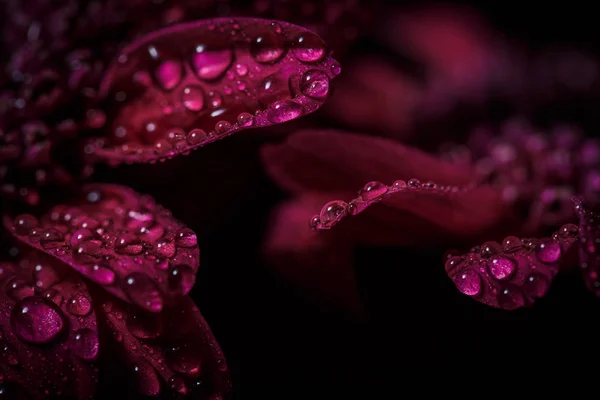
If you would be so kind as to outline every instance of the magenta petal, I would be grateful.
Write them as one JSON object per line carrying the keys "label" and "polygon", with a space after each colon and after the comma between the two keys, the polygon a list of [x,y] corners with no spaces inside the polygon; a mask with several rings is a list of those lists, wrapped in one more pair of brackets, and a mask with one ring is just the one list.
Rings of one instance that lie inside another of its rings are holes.
{"label": "magenta petal", "polygon": [[207,20],[173,26],[148,35],[125,48],[106,74],[101,85],[101,96],[105,98],[109,121],[109,134],[104,138],[92,140],[86,148],[86,152],[113,162],[150,162],[184,153],[244,129],[268,126],[292,120],[317,110],[323,103],[329,92],[330,82],[340,71],[339,64],[332,58],[322,39],[306,29],[285,22],[245,18]]}
{"label": "magenta petal", "polygon": [[185,297],[174,307],[167,306],[161,313],[148,313],[114,299],[107,299],[102,302],[101,308],[115,344],[132,376],[140,393],[149,396],[156,396],[165,388],[175,394],[184,395],[192,394],[193,398],[220,400],[228,396],[231,386],[226,361],[220,348],[206,322],[190,298]]}
{"label": "magenta petal", "polygon": [[28,254],[20,259],[19,264],[0,263],[0,378],[0,384],[7,385],[7,392],[2,392],[10,398],[20,398],[19,394],[29,399],[39,399],[51,397],[89,399],[93,395],[96,378],[94,362],[98,355],[99,345],[96,318],[87,288],[78,276],[57,260],[34,250],[29,250]]}
{"label": "magenta petal", "polygon": [[188,293],[193,285],[199,262],[199,250],[195,233],[173,218],[169,211],[156,204],[152,198],[137,193],[123,186],[102,184],[88,185],[82,190],[81,198],[68,205],[55,206],[38,219],[32,215],[4,216],[4,226],[22,241],[63,261],[88,278],[120,298],[153,312],[161,311],[165,302],[169,302]]}
{"label": "magenta petal", "polygon": [[482,246],[473,248],[470,252],[463,256],[454,256],[447,259],[445,267],[448,274],[460,292],[486,305],[511,310],[530,305],[538,298],[543,297],[549,289],[552,280],[559,270],[560,261],[577,238],[578,234],[578,228],[571,224],[565,225],[550,238],[538,239],[522,239],[512,236],[505,238],[502,244],[495,242],[486,242]]}
{"label": "magenta petal", "polygon": [[588,206],[579,199],[575,199],[576,209],[580,219],[579,228],[581,234],[579,246],[578,245],[580,266],[586,285],[590,291],[600,297],[600,215],[591,210]]}

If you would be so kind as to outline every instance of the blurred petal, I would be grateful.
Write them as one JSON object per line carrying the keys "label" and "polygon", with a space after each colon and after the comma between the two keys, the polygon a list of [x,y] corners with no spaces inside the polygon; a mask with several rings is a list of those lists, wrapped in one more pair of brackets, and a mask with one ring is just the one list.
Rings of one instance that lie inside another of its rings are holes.
{"label": "blurred petal", "polygon": [[550,238],[538,239],[522,239],[512,236],[505,238],[502,244],[495,242],[487,242],[463,256],[450,257],[446,262],[446,271],[460,292],[473,298],[481,303],[495,307],[511,310],[530,305],[538,298],[543,297],[548,290],[552,280],[559,270],[561,259],[575,241],[579,233],[576,225],[566,224]]}
{"label": "blurred petal", "polygon": [[271,264],[282,277],[301,290],[314,301],[347,311],[356,316],[361,316],[364,311],[363,306],[358,296],[357,285],[353,265],[351,244],[332,232],[330,235],[316,233],[309,229],[308,220],[314,211],[325,199],[325,195],[307,195],[281,204],[273,213],[264,246],[265,255]]}
{"label": "blurred petal", "polygon": [[584,202],[580,199],[575,199],[576,210],[580,218],[579,229],[581,234],[579,246],[579,263],[587,288],[599,297],[600,295],[600,215],[595,212]]}
{"label": "blurred petal", "polygon": [[148,35],[124,49],[105,75],[99,92],[107,101],[109,136],[91,142],[86,148],[87,153],[110,161],[149,162],[187,152],[241,130],[283,123],[313,112],[321,106],[328,95],[330,80],[340,72],[339,64],[329,56],[329,51],[320,37],[304,28],[279,21],[243,18],[206,20],[170,27]]}
{"label": "blurred petal", "polygon": [[126,368],[136,382],[138,391],[145,396],[157,396],[165,387],[176,394],[183,395],[191,394],[203,399],[221,400],[227,397],[231,389],[227,364],[220,348],[206,322],[190,298],[184,297],[175,307],[166,306],[162,313],[148,313],[114,299],[110,299],[105,293],[100,293],[99,297],[103,298],[101,308],[104,317],[110,330],[117,350],[124,359]]}
{"label": "blurred petal", "polygon": [[99,346],[96,317],[87,288],[78,275],[71,271],[58,260],[32,249],[16,263],[0,263],[0,378],[0,384],[6,385],[6,392],[1,392],[11,398],[43,399],[51,397],[88,399],[93,396],[96,379],[96,373],[93,363],[97,357]]}
{"label": "blurred petal", "polygon": [[173,218],[169,211],[156,204],[152,198],[137,193],[123,186],[103,184],[88,185],[81,191],[79,199],[73,199],[70,204],[56,206],[38,218],[28,214],[3,218],[5,227],[22,241],[63,261],[85,276],[120,298],[153,312],[159,312],[165,303],[187,294],[193,285],[199,262],[199,250],[195,233]]}

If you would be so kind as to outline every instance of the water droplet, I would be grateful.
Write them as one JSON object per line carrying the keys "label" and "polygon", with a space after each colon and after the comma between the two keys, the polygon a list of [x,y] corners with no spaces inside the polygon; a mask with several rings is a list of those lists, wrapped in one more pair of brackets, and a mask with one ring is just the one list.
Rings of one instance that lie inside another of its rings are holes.
{"label": "water droplet", "polygon": [[214,80],[220,77],[228,68],[232,64],[233,56],[231,49],[213,50],[207,50],[205,46],[199,44],[196,48],[195,54],[192,56],[191,63],[193,69],[199,78],[206,80]]}
{"label": "water droplet", "polygon": [[179,247],[189,248],[197,246],[197,238],[195,233],[191,229],[187,228],[182,228],[176,235],[175,243]]}
{"label": "water droplet", "polygon": [[525,279],[524,286],[524,290],[527,295],[531,297],[538,298],[543,297],[550,287],[550,283],[547,278],[543,275],[538,273],[532,273]]}
{"label": "water droplet", "polygon": [[504,251],[508,253],[512,253],[518,251],[523,248],[523,244],[521,240],[517,237],[513,236],[509,236],[504,239],[502,245]]}
{"label": "water droplet", "polygon": [[42,247],[46,250],[54,250],[64,246],[64,237],[62,233],[55,229],[51,228],[46,230],[41,234],[40,239],[40,243]]}
{"label": "water droplet", "polygon": [[93,360],[98,356],[99,342],[97,333],[91,329],[86,328],[75,331],[69,345],[74,354],[80,358],[88,361]]}
{"label": "water droplet", "polygon": [[171,268],[169,275],[168,282],[170,291],[179,295],[185,295],[190,291],[194,284],[195,280],[195,276],[194,272],[192,268],[186,265],[178,265]]}
{"label": "water droplet", "polygon": [[99,240],[100,236],[97,232],[90,229],[84,228],[76,230],[73,234],[71,238],[71,246],[75,247],[80,244],[92,240]]}
{"label": "water droplet", "polygon": [[168,384],[170,389],[182,395],[187,395],[189,391],[187,387],[183,378],[177,375],[172,375],[168,380]]}
{"label": "water droplet", "polygon": [[241,126],[247,127],[252,125],[254,120],[253,116],[249,113],[243,112],[238,115],[237,119],[237,123]]}
{"label": "water droplet", "polygon": [[219,121],[215,126],[215,133],[219,135],[225,134],[231,130],[231,125],[229,122],[225,121]]}
{"label": "water droplet", "polygon": [[204,106],[204,92],[201,87],[193,85],[189,85],[183,89],[181,99],[185,108],[190,111],[195,112],[202,110]]}
{"label": "water droplet", "polygon": [[310,32],[305,32],[298,36],[294,41],[292,51],[294,55],[299,61],[310,63],[319,61],[324,57],[326,49],[324,41],[318,36]]}
{"label": "water droplet", "polygon": [[114,248],[115,252],[122,254],[133,255],[137,255],[142,253],[144,249],[144,245],[142,241],[132,233],[122,233],[117,239],[115,243]]}
{"label": "water droplet", "polygon": [[345,216],[348,204],[342,201],[334,200],[324,205],[320,213],[320,222],[322,227],[330,227],[334,225],[340,219]]}
{"label": "water droplet", "polygon": [[252,40],[250,48],[250,53],[255,60],[260,63],[274,63],[283,57],[284,53],[284,42],[280,35],[279,35],[268,32],[257,37]]}
{"label": "water droplet", "polygon": [[244,64],[236,64],[235,69],[236,73],[240,76],[243,77],[247,75],[248,73],[248,67]]}
{"label": "water droplet", "polygon": [[498,292],[497,299],[499,304],[501,308],[508,310],[513,310],[522,307],[525,303],[524,299],[522,294],[518,288],[513,286],[503,288]]}
{"label": "water droplet", "polygon": [[158,241],[155,245],[155,251],[157,256],[164,258],[172,258],[176,252],[176,248],[174,242],[169,239],[165,238]]}
{"label": "water droplet", "polygon": [[421,187],[421,182],[417,179],[414,178],[407,181],[407,186],[412,189],[416,189]]}
{"label": "water droplet", "polygon": [[545,240],[537,245],[536,250],[536,255],[538,259],[542,262],[547,263],[555,263],[560,259],[561,255],[561,251],[560,244],[551,240]]}
{"label": "water droplet", "polygon": [[300,89],[303,94],[309,97],[317,99],[324,99],[327,95],[329,91],[329,79],[327,75],[321,71],[315,70],[311,70],[304,73],[301,78],[300,85]]}
{"label": "water droplet", "polygon": [[158,314],[137,313],[129,317],[126,322],[128,330],[136,337],[142,339],[150,339],[159,337],[162,332],[162,319]]}
{"label": "water droplet", "polygon": [[445,265],[445,269],[447,273],[450,273],[455,270],[457,266],[461,264],[463,260],[463,257],[457,256],[453,256],[455,257],[451,257],[446,261]]}
{"label": "water droplet", "polygon": [[35,266],[33,276],[35,281],[35,285],[38,290],[43,289],[49,288],[58,282],[59,282],[60,278],[56,270],[50,266],[46,265],[39,264]]}
{"label": "water droplet", "polygon": [[458,290],[462,293],[469,296],[474,296],[480,293],[481,289],[482,289],[481,278],[477,272],[472,270],[464,270],[458,273],[454,278],[454,282]]}
{"label": "water droplet", "polygon": [[396,180],[392,185],[392,189],[395,191],[397,191],[405,189],[407,186],[406,182],[402,180]]}
{"label": "water droplet", "polygon": [[483,244],[480,249],[480,256],[483,258],[489,258],[494,255],[499,254],[502,250],[502,249],[501,245],[496,242],[490,241]]}
{"label": "water droplet", "polygon": [[366,184],[359,192],[359,196],[365,201],[372,201],[384,195],[388,190],[387,186],[380,182],[376,181],[373,181]]}
{"label": "water droplet", "polygon": [[92,307],[89,298],[84,295],[80,293],[77,293],[71,297],[66,304],[66,308],[68,312],[74,315],[79,316],[83,316],[88,315],[91,311]]}
{"label": "water droplet", "polygon": [[154,147],[158,154],[161,155],[166,155],[170,153],[172,149],[172,147],[170,143],[165,140],[160,140],[155,143]]}
{"label": "water droplet", "polygon": [[560,228],[559,233],[560,237],[567,239],[576,238],[579,234],[579,229],[576,225],[572,224],[565,224]]}
{"label": "water droplet", "polygon": [[181,63],[177,61],[173,60],[169,60],[160,64],[157,68],[155,72],[155,76],[157,81],[162,88],[166,90],[172,90],[178,85],[182,78],[183,70]]}
{"label": "water droplet", "polygon": [[510,278],[516,269],[516,264],[514,261],[504,257],[494,256],[488,263],[488,269],[490,274],[496,279],[501,280],[505,280]]}
{"label": "water droplet", "polygon": [[12,312],[10,317],[13,330],[20,339],[26,342],[38,344],[48,343],[57,337],[65,326],[65,322],[61,310],[52,302],[44,298],[36,296],[31,296],[17,302]]}
{"label": "water droplet", "polygon": [[84,267],[86,271],[85,274],[87,277],[102,285],[110,285],[114,283],[115,279],[115,273],[106,265],[99,263],[90,263]]}
{"label": "water droplet", "polygon": [[142,395],[149,396],[157,396],[160,392],[160,382],[155,370],[147,361],[141,361],[133,366],[133,371],[135,375],[138,390]]}
{"label": "water droplet", "polygon": [[21,300],[27,297],[34,295],[34,288],[30,285],[24,281],[19,279],[15,279],[8,283],[5,289],[7,295],[14,300]]}
{"label": "water droplet", "polygon": [[201,357],[196,349],[185,343],[182,344],[174,345],[168,348],[166,354],[168,364],[173,370],[189,377],[194,377],[199,375],[201,371]]}
{"label": "water droplet", "polygon": [[125,290],[129,298],[138,305],[150,311],[155,312],[161,311],[163,307],[163,302],[162,297],[153,281],[146,275],[137,271],[128,276],[125,280]]}
{"label": "water droplet", "polygon": [[38,243],[40,240],[41,236],[44,231],[43,228],[39,227],[34,227],[36,228],[32,228],[29,234],[29,241],[33,243]]}
{"label": "water droplet", "polygon": [[17,235],[25,236],[29,235],[31,230],[39,225],[38,220],[34,216],[25,214],[15,217],[13,227]]}
{"label": "water droplet", "polygon": [[303,114],[304,111],[303,106],[290,100],[282,100],[274,103],[268,111],[267,118],[273,123],[282,123],[296,118]]}
{"label": "water droplet", "polygon": [[337,62],[333,64],[332,64],[330,69],[333,74],[337,76],[338,75],[341,73],[341,66]]}
{"label": "water droplet", "polygon": [[197,145],[201,143],[205,140],[207,136],[204,130],[198,129],[194,129],[188,133],[186,139],[188,144],[192,146]]}
{"label": "water droplet", "polygon": [[63,297],[57,290],[53,289],[48,289],[42,293],[42,297],[43,297],[51,301],[60,307],[61,306],[63,301]]}

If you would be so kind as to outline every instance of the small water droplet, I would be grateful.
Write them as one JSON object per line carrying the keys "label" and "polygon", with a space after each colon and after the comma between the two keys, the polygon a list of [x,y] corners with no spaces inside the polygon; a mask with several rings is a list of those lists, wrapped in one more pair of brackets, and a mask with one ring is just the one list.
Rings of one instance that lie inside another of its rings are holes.
{"label": "small water droplet", "polygon": [[[221,106],[223,101],[222,97],[218,92],[210,91],[208,95],[210,99],[210,103],[213,108],[217,108]],[[215,113],[211,114],[214,115],[214,114]]]}
{"label": "small water droplet", "polygon": [[555,263],[560,259],[561,255],[561,249],[560,244],[551,240],[544,240],[536,246],[536,255],[538,259],[542,262],[547,263]]}
{"label": "small water droplet", "polygon": [[502,246],[505,252],[510,253],[516,252],[523,248],[523,244],[521,240],[517,237],[513,236],[508,236],[510,237],[506,237],[503,241]]}
{"label": "small water droplet", "polygon": [[417,179],[413,178],[406,182],[408,187],[412,189],[416,189],[421,187],[421,182]]}
{"label": "small water droplet", "polygon": [[195,54],[192,56],[191,63],[193,69],[199,78],[206,80],[215,80],[225,73],[231,64],[233,59],[233,55],[231,49],[211,50],[207,50],[205,46],[201,45],[196,46]]}
{"label": "small water droplet", "polygon": [[110,285],[114,283],[115,279],[115,273],[108,266],[101,263],[90,263],[84,267],[86,271],[85,274],[87,277],[102,285]]}
{"label": "small water droplet", "polygon": [[518,288],[513,286],[503,288],[498,292],[497,298],[499,305],[504,309],[509,310],[513,310],[522,307],[525,303],[524,299],[522,294]]}
{"label": "small water droplet", "polygon": [[248,68],[245,64],[241,64],[237,63],[235,67],[235,70],[238,75],[242,77],[246,76],[248,73]]}
{"label": "small water droplet", "polygon": [[192,146],[197,145],[201,143],[205,140],[207,136],[204,130],[198,129],[194,129],[188,133],[186,139],[188,144]]}
{"label": "small water droplet", "polygon": [[13,227],[17,235],[25,236],[29,235],[32,229],[39,225],[38,220],[34,216],[25,214],[15,217]]}
{"label": "small water droplet", "polygon": [[376,181],[373,181],[366,184],[359,192],[359,196],[365,201],[372,201],[384,195],[388,190],[387,186],[380,182]]}
{"label": "small water droplet", "polygon": [[203,109],[204,105],[204,92],[200,86],[191,85],[183,88],[181,99],[185,108],[190,111],[197,112]]}
{"label": "small water droplet", "polygon": [[61,306],[64,299],[63,297],[57,290],[53,289],[48,289],[42,293],[42,297],[43,297],[51,301],[60,307]]}
{"label": "small water droplet", "polygon": [[498,254],[502,251],[502,247],[499,243],[491,241],[490,241],[483,244],[480,249],[480,256],[483,258],[489,258],[494,255]]}
{"label": "small water droplet", "polygon": [[324,57],[326,49],[325,43],[323,41],[320,37],[310,32],[305,32],[298,36],[294,41],[292,51],[295,57],[300,61],[309,63],[313,63],[319,61]]}
{"label": "small water droplet", "polygon": [[37,290],[41,290],[49,288],[58,282],[59,282],[60,278],[56,270],[50,266],[46,265],[39,264],[34,267],[33,278],[34,276],[35,284]]}
{"label": "small water droplet", "polygon": [[139,272],[129,274],[125,280],[125,290],[129,298],[138,305],[150,311],[155,312],[161,311],[163,307],[163,301],[160,293],[151,278],[144,274]]}
{"label": "small water droplet", "polygon": [[516,263],[512,260],[505,257],[493,256],[491,260],[488,263],[488,268],[491,275],[496,279],[500,280],[504,280],[509,279],[516,270]]}
{"label": "small water droplet", "polygon": [[74,247],[85,242],[92,240],[99,240],[100,236],[97,232],[87,228],[82,228],[75,231],[71,237],[71,245]]}
{"label": "small water droplet", "polygon": [[88,297],[80,293],[77,293],[71,297],[66,304],[66,308],[68,312],[74,315],[79,316],[83,316],[87,315],[91,312],[92,306],[91,308],[91,303]]}
{"label": "small water droplet", "polygon": [[179,295],[185,295],[190,291],[194,284],[195,280],[195,276],[194,272],[192,268],[186,265],[178,265],[171,268],[169,275],[168,282],[170,291]]}
{"label": "small water droplet", "polygon": [[122,254],[131,255],[137,255],[142,253],[144,248],[144,244],[138,237],[131,233],[124,233],[119,236],[115,242],[114,248],[115,252]]}
{"label": "small water droplet", "polygon": [[281,123],[289,121],[294,119],[302,115],[304,111],[303,106],[290,100],[281,100],[283,101],[278,101],[273,104],[268,111],[267,118],[273,123]]}
{"label": "small water droplet", "polygon": [[579,229],[576,225],[572,224],[565,224],[560,228],[559,233],[560,237],[564,238],[565,239],[569,239],[576,238],[579,234]]}
{"label": "small water droplet", "polygon": [[182,64],[178,61],[172,60],[167,60],[160,64],[157,68],[155,72],[155,77],[160,86],[165,90],[172,90],[178,85],[182,78],[183,72]]}
{"label": "small water droplet", "polygon": [[10,282],[6,285],[5,291],[8,296],[14,300],[21,300],[27,297],[34,295],[34,288],[26,282],[20,279],[15,279]]}
{"label": "small water droplet", "polygon": [[91,329],[86,328],[75,331],[69,345],[74,354],[80,358],[88,361],[93,360],[98,356],[99,342],[97,333]]}
{"label": "small water droplet", "polygon": [[474,296],[480,293],[482,288],[481,279],[480,275],[476,271],[470,270],[464,270],[458,273],[454,278],[454,282],[458,290],[462,293],[469,296]]}
{"label": "small water droplet", "polygon": [[182,228],[176,235],[175,243],[179,247],[189,248],[197,246],[197,237],[195,233],[191,229],[187,228]]}
{"label": "small water droplet", "polygon": [[532,273],[525,279],[524,286],[524,290],[527,295],[534,298],[538,298],[543,297],[550,287],[550,283],[547,278],[543,275],[538,273]]}
{"label": "small water droplet", "polygon": [[40,239],[40,243],[42,247],[46,250],[54,250],[63,246],[64,246],[64,237],[62,233],[56,229],[51,228],[46,230],[41,234]]}
{"label": "small water droplet", "polygon": [[331,227],[346,214],[346,209],[348,204],[342,201],[334,200],[324,205],[320,213],[319,219],[322,227]]}
{"label": "small water droplet", "polygon": [[276,62],[283,57],[285,48],[283,40],[280,35],[268,32],[254,38],[251,43],[250,52],[253,58],[260,63],[272,63]]}
{"label": "small water droplet", "polygon": [[455,257],[451,257],[446,261],[445,265],[445,269],[447,273],[449,273],[455,270],[457,266],[461,264],[463,260],[463,257],[457,256],[453,256]]}
{"label": "small water droplet", "polygon": [[244,112],[238,115],[237,119],[237,123],[241,126],[248,127],[252,125],[254,121],[254,119],[252,115],[248,113]]}
{"label": "small water droplet", "polygon": [[42,297],[35,296],[31,296],[17,302],[11,314],[11,324],[14,332],[20,339],[26,342],[38,344],[48,343],[56,338],[61,332],[65,325],[64,317],[60,309],[52,302]]}
{"label": "small water droplet", "polygon": [[225,121],[219,121],[215,126],[215,133],[219,135],[225,134],[226,133],[230,131],[232,126],[231,125],[229,122]]}
{"label": "small water droplet", "polygon": [[300,89],[303,94],[309,97],[317,99],[324,99],[328,95],[329,89],[329,79],[327,75],[321,71],[317,70],[311,70],[304,73],[301,78],[300,83]]}
{"label": "small water droplet", "polygon": [[172,258],[176,253],[176,248],[174,243],[171,239],[164,238],[157,241],[155,245],[155,251],[157,256],[164,258]]}

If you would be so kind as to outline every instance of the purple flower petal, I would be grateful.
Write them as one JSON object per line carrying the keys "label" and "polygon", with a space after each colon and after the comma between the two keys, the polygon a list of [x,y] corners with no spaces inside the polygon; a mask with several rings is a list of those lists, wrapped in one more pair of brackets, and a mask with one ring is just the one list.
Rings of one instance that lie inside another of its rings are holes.
{"label": "purple flower petal", "polygon": [[107,72],[101,85],[100,94],[105,98],[109,131],[107,137],[91,140],[86,148],[86,153],[113,162],[151,162],[187,152],[244,129],[268,126],[293,120],[316,110],[322,105],[329,92],[330,80],[340,73],[339,64],[332,58],[323,41],[313,33],[301,27],[278,21],[242,18],[207,20],[173,26],[148,35],[124,49]]}
{"label": "purple flower petal", "polygon": [[87,186],[82,190],[81,198],[66,205],[55,206],[39,218],[27,214],[4,217],[4,224],[18,239],[63,261],[85,276],[120,298],[152,312],[160,312],[165,303],[187,294],[193,285],[199,262],[199,250],[195,233],[173,218],[170,212],[155,203],[150,197],[141,195],[125,187],[116,185],[97,184]]}
{"label": "purple flower petal", "polygon": [[50,397],[88,399],[93,395],[96,378],[94,363],[98,355],[99,343],[95,312],[86,286],[79,277],[59,261],[35,250],[29,250],[17,263],[0,263],[0,378],[0,384],[5,385],[8,398],[15,398],[44,399]]}

